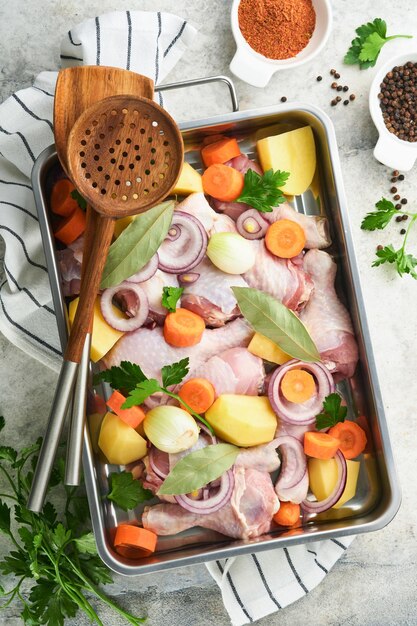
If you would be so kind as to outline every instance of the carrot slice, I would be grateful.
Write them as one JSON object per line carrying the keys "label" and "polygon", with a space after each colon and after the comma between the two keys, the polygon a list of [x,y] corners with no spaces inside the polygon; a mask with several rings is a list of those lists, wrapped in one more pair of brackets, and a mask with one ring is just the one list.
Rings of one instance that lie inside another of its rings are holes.
{"label": "carrot slice", "polygon": [[221,134],[216,134],[212,135],[209,135],[203,138],[202,143],[201,141],[202,146],[204,146],[221,141],[221,140],[226,139],[226,136]]}
{"label": "carrot slice", "polygon": [[242,192],[244,185],[244,177],[242,173],[231,167],[221,164],[214,164],[206,169],[202,176],[203,189],[206,193],[219,200],[227,202],[236,200]]}
{"label": "carrot slice", "polygon": [[58,229],[54,231],[54,234],[57,239],[66,245],[70,244],[74,241],[85,231],[86,223],[86,217],[84,211],[78,205],[74,212],[67,218],[63,219]]}
{"label": "carrot slice", "polygon": [[353,459],[363,452],[367,443],[367,438],[365,432],[357,423],[350,421],[343,422],[339,422],[328,431],[328,434],[339,439],[339,448],[346,459]]}
{"label": "carrot slice", "polygon": [[120,392],[116,390],[112,394],[106,403],[107,405],[120,419],[133,428],[136,429],[144,419],[146,415],[142,408],[138,406],[134,406],[128,409],[123,409],[121,408],[126,399]]}
{"label": "carrot slice", "polygon": [[316,386],[314,378],[310,373],[302,369],[293,369],[286,372],[281,381],[281,389],[282,393],[287,400],[294,403],[303,403],[312,397],[316,391]]}
{"label": "carrot slice", "polygon": [[63,217],[69,217],[78,207],[78,203],[70,194],[75,191],[75,187],[69,179],[64,178],[57,181],[53,187],[50,200],[51,208],[52,212]]}
{"label": "carrot slice", "polygon": [[117,527],[114,539],[114,547],[117,552],[128,558],[139,558],[148,556],[155,551],[157,540],[157,535],[152,531],[140,527],[127,524],[122,524]]}
{"label": "carrot slice", "polygon": [[339,447],[340,443],[339,439],[327,433],[311,431],[307,431],[304,436],[304,451],[307,456],[320,459],[329,459],[334,457]]}
{"label": "carrot slice", "polygon": [[274,514],[273,519],[276,524],[283,526],[294,526],[299,520],[301,510],[300,505],[292,502],[280,501],[280,509]]}
{"label": "carrot slice", "polygon": [[189,405],[191,409],[197,413],[203,413],[207,411],[213,403],[215,399],[215,390],[211,382],[204,378],[192,378],[183,384],[179,391],[179,395],[182,400]]}
{"label": "carrot slice", "polygon": [[167,315],[164,324],[164,337],[167,343],[176,347],[187,347],[195,345],[199,343],[205,328],[205,324],[202,317],[186,309],[178,308],[175,312]]}
{"label": "carrot slice", "polygon": [[231,159],[240,155],[241,153],[239,146],[235,138],[225,138],[204,146],[201,150],[201,155],[205,166],[208,167],[214,164],[223,164]]}
{"label": "carrot slice", "polygon": [[281,258],[292,258],[298,255],[304,248],[306,241],[306,236],[302,227],[295,222],[285,219],[280,219],[269,226],[265,236],[265,245],[272,254]]}

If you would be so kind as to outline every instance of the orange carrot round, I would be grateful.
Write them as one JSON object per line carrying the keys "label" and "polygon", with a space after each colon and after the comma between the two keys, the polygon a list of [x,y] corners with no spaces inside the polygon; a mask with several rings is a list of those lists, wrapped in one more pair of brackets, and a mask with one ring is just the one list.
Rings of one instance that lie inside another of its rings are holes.
{"label": "orange carrot round", "polygon": [[363,452],[367,443],[367,438],[365,432],[357,423],[350,421],[343,422],[339,422],[328,431],[328,434],[339,439],[339,448],[346,459],[353,459]]}
{"label": "orange carrot round", "polygon": [[157,535],[151,531],[140,527],[127,524],[122,524],[117,527],[114,539],[114,547],[117,552],[129,558],[139,558],[148,556],[155,551],[157,540]]}
{"label": "orange carrot round", "polygon": [[164,324],[164,337],[166,342],[175,347],[187,347],[195,345],[199,343],[205,328],[205,324],[202,317],[186,309],[178,308],[175,312],[167,315]]}
{"label": "orange carrot round", "polygon": [[280,509],[274,514],[273,519],[276,524],[283,526],[294,526],[299,521],[300,515],[300,505],[295,503],[291,502],[280,501]]}
{"label": "orange carrot round", "polygon": [[58,229],[54,231],[54,234],[57,239],[66,245],[70,244],[74,241],[85,231],[86,223],[86,217],[84,211],[78,205],[74,212],[67,218],[63,219]]}
{"label": "orange carrot round", "polygon": [[120,419],[133,428],[136,429],[146,416],[142,408],[138,406],[134,406],[125,410],[121,408],[126,399],[119,391],[115,390],[107,401],[107,405]]}
{"label": "orange carrot round", "polygon": [[192,410],[199,414],[204,413],[208,410],[215,400],[215,390],[211,382],[204,378],[192,378],[183,384],[179,391],[179,396],[185,403],[189,405]]}
{"label": "orange carrot round", "polygon": [[329,459],[334,457],[339,447],[340,443],[339,439],[327,433],[311,431],[307,431],[304,436],[304,451],[307,456],[319,459]]}
{"label": "orange carrot round", "polygon": [[286,372],[281,381],[281,389],[282,393],[287,400],[294,403],[303,403],[312,397],[316,391],[316,386],[314,378],[310,373],[302,369],[293,369]]}
{"label": "orange carrot round", "polygon": [[201,150],[202,159],[206,168],[214,164],[224,163],[235,157],[239,156],[241,153],[239,146],[235,138],[224,138],[215,142],[211,142],[203,147]]}
{"label": "orange carrot round", "polygon": [[63,217],[67,217],[73,213],[78,207],[78,203],[70,194],[76,189],[72,182],[68,178],[63,178],[56,182],[53,187],[50,200],[51,208],[52,212]]}
{"label": "orange carrot round", "polygon": [[285,219],[281,219],[270,225],[265,236],[265,244],[268,250],[273,254],[281,258],[292,258],[298,255],[304,248],[306,241],[306,236],[304,231],[300,225],[290,220]]}
{"label": "orange carrot round", "polygon": [[215,164],[208,167],[204,172],[202,176],[203,189],[206,193],[219,200],[227,202],[236,200],[242,192],[244,185],[244,177],[242,173],[231,167],[221,164]]}

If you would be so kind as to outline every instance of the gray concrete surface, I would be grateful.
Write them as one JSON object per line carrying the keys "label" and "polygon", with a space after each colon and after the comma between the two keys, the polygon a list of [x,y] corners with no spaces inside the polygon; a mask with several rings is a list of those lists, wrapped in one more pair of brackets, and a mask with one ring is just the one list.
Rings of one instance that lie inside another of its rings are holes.
{"label": "gray concrete surface", "polygon": [[[380,234],[363,233],[359,228],[362,217],[381,196],[389,193],[389,171],[374,160],[372,154],[376,134],[367,107],[368,90],[375,70],[362,71],[342,65],[343,56],[358,25],[379,15],[387,20],[390,33],[413,32],[412,25],[417,23],[417,8],[413,0],[401,0],[394,5],[386,0],[376,3],[369,0],[338,0],[334,7],[334,27],[328,45],[321,55],[311,63],[294,71],[275,75],[267,89],[257,90],[236,80],[242,110],[277,103],[283,94],[290,100],[306,101],[321,107],[331,116],[336,128],[356,250],[377,365],[403,496],[402,507],[393,522],[382,531],[358,537],[348,551],[318,588],[292,606],[260,621],[260,626],[301,626],[305,624],[333,626],[409,626],[417,624],[417,528],[415,476],[415,426],[417,351],[415,316],[417,309],[417,283],[406,277],[400,280],[390,269],[370,269],[376,245],[401,242],[396,224]],[[121,0],[117,3],[107,0],[57,2],[53,0],[16,0],[0,6],[0,92],[2,100],[17,89],[28,85],[39,70],[56,68],[59,60],[59,41],[70,27],[85,18],[114,9],[159,9],[174,12],[199,25],[200,31],[191,49],[170,75],[169,81],[228,72],[228,64],[235,49],[229,26],[230,1],[222,0],[142,0]],[[149,623],[161,626],[225,626],[230,623],[218,590],[203,565],[132,579],[117,577],[108,591],[129,611],[149,615]],[[56,378],[55,374],[31,359],[0,336],[0,408],[8,423],[4,438],[17,445],[30,442],[43,432]],[[223,91],[200,88],[190,97],[169,96],[168,107],[179,119],[189,119],[222,112],[229,106]],[[328,71],[335,66],[357,97],[352,105],[332,109],[329,102],[335,93],[329,89]],[[411,171],[402,188],[412,208],[417,202],[416,174]],[[17,605],[0,614],[0,625],[17,626],[22,623]],[[381,54],[381,62],[401,49],[402,43],[393,41]],[[108,626],[123,624],[112,614],[103,610],[103,622]],[[68,624],[83,626],[89,622],[81,616]],[[417,252],[415,232],[409,243]],[[325,77],[320,84],[315,80],[318,73]]]}

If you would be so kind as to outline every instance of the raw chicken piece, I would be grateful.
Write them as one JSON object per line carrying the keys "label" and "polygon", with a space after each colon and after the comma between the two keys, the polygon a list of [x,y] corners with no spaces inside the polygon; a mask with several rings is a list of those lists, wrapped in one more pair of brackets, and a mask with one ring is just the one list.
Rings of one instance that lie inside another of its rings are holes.
{"label": "raw chicken piece", "polygon": [[217,232],[236,232],[236,228],[232,219],[226,215],[223,215],[216,213],[206,200],[204,193],[199,192],[190,194],[186,199],[176,206],[176,209],[194,216],[202,223],[206,231],[209,236]]}
{"label": "raw chicken piece", "polygon": [[224,507],[214,513],[203,515],[194,514],[175,504],[161,504],[145,508],[142,518],[143,527],[153,531],[158,535],[172,535],[195,526],[199,526],[214,530],[230,537],[246,539],[259,536],[269,531],[273,514],[279,509],[279,501],[275,493],[271,479],[267,472],[260,472],[255,469],[241,467],[234,467],[235,483],[231,499]]}
{"label": "raw chicken piece", "polygon": [[144,282],[140,283],[139,285],[145,292],[148,298],[149,306],[149,318],[154,321],[159,325],[163,325],[166,316],[168,312],[167,309],[162,306],[162,301],[163,287],[166,286],[178,287],[178,281],[176,275],[164,272],[158,269],[153,277]]}
{"label": "raw chicken piece", "polygon": [[256,260],[254,266],[247,272],[243,276],[249,286],[265,292],[271,295],[282,302],[287,307],[295,311],[300,310],[306,303],[309,299],[313,288],[313,283],[305,268],[302,267],[301,259],[281,259],[269,253],[263,241],[252,241],[253,245],[257,246]]}
{"label": "raw chicken piece", "polygon": [[81,268],[83,253],[84,239],[83,234],[67,247],[61,250],[57,250],[56,254],[58,262],[62,284],[63,294],[65,297],[79,294],[81,281]]}
{"label": "raw chicken piece", "polygon": [[263,216],[268,222],[273,223],[281,219],[287,219],[298,223],[304,230],[306,237],[306,243],[305,247],[308,249],[313,248],[325,248],[331,245],[331,241],[329,231],[329,227],[327,218],[320,216],[310,216],[300,213],[294,209],[289,204],[285,203],[274,208],[272,212],[263,214]]}
{"label": "raw chicken piece", "polygon": [[272,473],[279,468],[281,463],[276,448],[276,442],[275,439],[269,443],[256,446],[246,449],[242,449],[235,461],[235,466],[242,466],[246,468],[252,468],[262,472]]}
{"label": "raw chicken piece", "polygon": [[199,367],[193,373],[193,377],[202,377],[208,379],[213,385],[217,396],[227,393],[234,394],[257,395],[262,388],[265,375],[263,360],[250,353],[246,348],[237,347],[232,348],[212,357]]}
{"label": "raw chicken piece", "polygon": [[348,378],[352,376],[355,370],[358,358],[358,349],[350,317],[344,305],[339,300],[334,287],[334,283],[337,267],[330,255],[325,252],[317,250],[311,250],[304,256],[304,267],[311,276],[314,282],[314,292],[306,307],[301,313],[300,318],[306,326],[320,353],[323,362],[333,374],[337,374],[337,379]]}
{"label": "raw chicken piece", "polygon": [[[235,220],[245,211],[251,208],[248,204],[235,202],[223,202],[217,199],[211,198],[212,205],[215,210],[224,214]],[[244,174],[250,169],[255,171],[262,176],[263,173],[261,168],[257,163],[250,159],[245,155],[242,154],[226,162],[225,164],[235,169]]]}
{"label": "raw chicken piece", "polygon": [[206,256],[201,263],[191,271],[201,274],[196,282],[186,286],[181,299],[181,306],[190,310],[200,315],[208,326],[215,327],[219,327],[224,325],[228,321],[235,318],[240,314],[235,297],[231,289],[232,286],[241,286],[246,287],[248,283],[239,275],[232,275],[224,273],[214,266]]}
{"label": "raw chicken piece", "polygon": [[196,369],[211,357],[225,349],[242,346],[246,347],[254,333],[243,320],[239,318],[222,328],[212,330],[206,329],[199,344],[186,348],[179,348],[171,346],[164,340],[162,328],[156,326],[154,329],[142,328],[132,332],[124,334],[115,345],[105,356],[102,361],[106,368],[120,364],[121,361],[126,360],[139,364],[147,377],[160,379],[160,370],[164,366],[188,357],[190,365],[188,377],[191,377]]}

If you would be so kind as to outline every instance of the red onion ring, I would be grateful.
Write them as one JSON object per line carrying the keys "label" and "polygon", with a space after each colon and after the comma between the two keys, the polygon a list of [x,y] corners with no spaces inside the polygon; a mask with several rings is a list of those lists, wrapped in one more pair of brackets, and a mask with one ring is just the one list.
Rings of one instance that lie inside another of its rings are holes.
{"label": "red onion ring", "polygon": [[333,506],[338,502],[344,491],[346,485],[347,475],[347,466],[345,458],[339,449],[336,453],[335,458],[338,470],[338,478],[335,487],[330,495],[326,499],[319,501],[311,501],[305,498],[300,505],[302,510],[308,513],[321,513],[327,510]]}
{"label": "red onion ring", "polygon": [[218,443],[217,437],[213,434],[210,431],[204,423],[200,422],[198,422],[198,425],[200,429],[200,431],[203,431],[208,437],[213,445]]}
{"label": "red onion ring", "polygon": [[[133,331],[142,326],[148,317],[149,309],[147,296],[143,290],[136,284],[125,281],[117,286],[110,288],[104,290],[101,296],[100,305],[102,314],[106,322],[115,329],[125,332]],[[129,319],[119,317],[115,314],[112,302],[114,296],[120,292],[133,292],[136,296],[137,308],[135,313],[127,312],[132,315]]]}
{"label": "red onion ring", "polygon": [[307,471],[307,463],[305,454],[303,449],[303,445],[296,438],[289,435],[284,435],[279,437],[275,440],[276,448],[281,448],[281,467],[279,475],[275,485],[276,494],[280,497],[280,490],[293,488],[300,483]]}
{"label": "red onion ring", "polygon": [[221,477],[221,484],[216,494],[210,496],[206,499],[198,500],[194,500],[187,495],[179,495],[175,496],[177,503],[185,509],[193,513],[205,515],[216,512],[224,506],[230,500],[234,486],[234,475],[232,470],[227,470]]}
{"label": "red onion ring", "polygon": [[172,274],[185,273],[195,267],[203,258],[206,252],[208,240],[207,234],[202,223],[198,219],[191,215],[181,211],[175,211],[170,229],[174,229],[179,232],[179,235],[174,237],[169,235],[165,238],[158,250],[159,258],[159,268],[164,271]]}
{"label": "red onion ring", "polygon": [[[324,400],[326,396],[335,391],[335,384],[330,373],[322,363],[308,363],[294,359],[282,365],[277,368],[272,375],[268,385],[268,395],[270,403],[277,416],[287,423],[299,425],[307,425],[314,422],[316,415],[321,411]],[[313,375],[316,381],[317,392],[313,397],[306,401],[299,404],[291,402],[285,399],[281,392],[280,388],[282,379],[286,372],[293,369],[302,369],[307,371]]]}
{"label": "red onion ring", "polygon": [[153,277],[157,270],[158,269],[159,259],[158,253],[155,253],[151,258],[148,263],[144,266],[136,273],[126,279],[128,282],[139,283],[144,282],[148,280]]}
{"label": "red onion ring", "polygon": [[156,475],[165,480],[170,470],[169,465],[169,454],[165,452],[161,451],[152,445],[148,453],[150,466]]}
{"label": "red onion ring", "polygon": [[[245,238],[250,240],[261,239],[265,234],[269,226],[269,224],[259,212],[255,209],[249,209],[237,217],[236,226],[238,233]],[[251,224],[256,228],[252,232],[246,229],[249,224]]]}
{"label": "red onion ring", "polygon": [[178,281],[180,285],[185,286],[193,284],[197,281],[200,276],[200,273],[192,272],[188,273],[186,273],[178,275]]}

